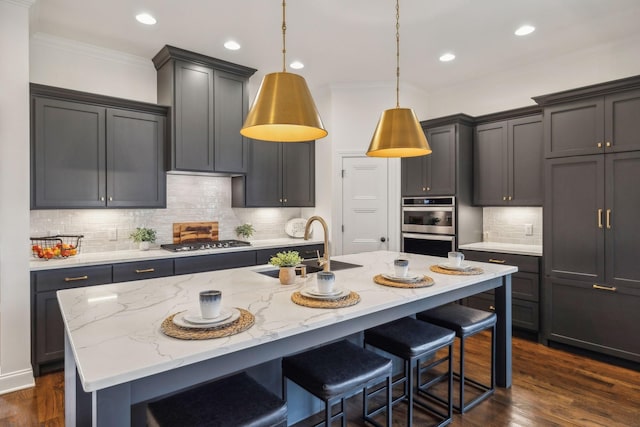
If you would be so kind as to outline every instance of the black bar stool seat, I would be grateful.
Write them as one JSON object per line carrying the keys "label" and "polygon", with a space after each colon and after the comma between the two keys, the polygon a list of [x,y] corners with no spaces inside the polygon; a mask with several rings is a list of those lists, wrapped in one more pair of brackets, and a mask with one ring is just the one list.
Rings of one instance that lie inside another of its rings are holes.
{"label": "black bar stool seat", "polygon": [[[325,402],[325,425],[331,425],[332,420],[340,417],[344,426],[345,421],[344,406],[344,399],[355,392],[386,379],[388,384],[391,384],[392,366],[392,360],[360,347],[348,341],[343,340],[301,353],[282,358],[283,390],[283,396],[286,396],[286,379],[293,381],[307,391]],[[391,394],[387,395],[387,424],[391,427]],[[331,411],[332,406],[339,401],[341,402],[341,411],[332,416]],[[368,419],[373,425],[378,425],[375,421]]]}
{"label": "black bar stool seat", "polygon": [[[459,378],[460,382],[459,395],[459,405],[454,404],[454,408],[462,414],[478,404],[494,393],[495,389],[495,355],[496,349],[495,328],[497,321],[497,317],[495,313],[456,304],[449,304],[416,314],[416,318],[423,321],[453,330],[460,341],[460,354],[459,373],[454,373],[454,377]],[[466,377],[464,365],[464,345],[467,338],[487,329],[491,329],[491,351],[490,384],[484,384],[470,378]],[[481,394],[466,403],[464,399],[465,383],[481,391]],[[430,396],[439,400],[438,397],[426,392]]]}
{"label": "black bar stool seat", "polygon": [[[406,399],[408,403],[407,418],[407,425],[411,427],[413,419],[413,405],[416,404],[439,418],[437,426],[443,426],[452,422],[452,368],[451,364],[452,348],[455,338],[455,331],[407,317],[365,331],[365,345],[369,345],[401,358],[404,360],[404,371],[402,377],[394,381],[393,385],[404,383],[404,394],[393,401],[394,405]],[[414,379],[413,369],[414,361],[418,375],[418,383],[420,383],[420,376],[422,371],[420,367],[421,360],[426,358],[448,346],[448,353],[449,367],[446,375],[441,378],[448,381],[448,397],[446,405],[446,413],[425,402],[414,400]],[[365,400],[365,413],[367,410],[367,404]]]}
{"label": "black bar stool seat", "polygon": [[287,405],[284,401],[251,378],[245,373],[241,373],[220,380],[202,385],[148,404],[147,409],[147,423],[151,427],[285,427],[287,423]]}

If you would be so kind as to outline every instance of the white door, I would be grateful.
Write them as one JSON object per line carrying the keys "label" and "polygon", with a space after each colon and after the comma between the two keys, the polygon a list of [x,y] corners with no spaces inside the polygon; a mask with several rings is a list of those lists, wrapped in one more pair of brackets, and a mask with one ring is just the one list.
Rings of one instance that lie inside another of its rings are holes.
{"label": "white door", "polygon": [[342,224],[343,228],[342,245],[342,253],[346,254],[388,249],[388,164],[385,158],[361,157],[342,157]]}

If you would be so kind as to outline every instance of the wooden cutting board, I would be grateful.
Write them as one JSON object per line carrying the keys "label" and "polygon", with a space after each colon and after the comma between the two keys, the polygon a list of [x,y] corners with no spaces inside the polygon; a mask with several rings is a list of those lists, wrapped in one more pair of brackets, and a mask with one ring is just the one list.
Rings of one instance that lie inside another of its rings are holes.
{"label": "wooden cutting board", "polygon": [[173,223],[173,244],[185,243],[202,242],[215,240],[219,240],[219,229],[218,222],[189,222],[185,223]]}

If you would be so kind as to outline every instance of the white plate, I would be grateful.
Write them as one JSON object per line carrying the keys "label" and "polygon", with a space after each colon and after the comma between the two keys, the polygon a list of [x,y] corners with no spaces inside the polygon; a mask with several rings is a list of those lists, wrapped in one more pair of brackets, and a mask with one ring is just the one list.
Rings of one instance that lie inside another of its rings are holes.
{"label": "white plate", "polygon": [[454,271],[468,271],[473,269],[475,267],[473,267],[469,265],[462,264],[458,266],[452,264],[446,263],[445,263],[437,265],[441,268]]}
{"label": "white plate", "polygon": [[184,319],[186,312],[176,314],[173,318],[173,323],[178,326],[185,328],[198,329],[203,329],[222,326],[229,324],[237,320],[240,316],[240,311],[234,308],[228,309],[232,314],[224,320],[219,320],[211,323],[201,324],[194,324],[189,322]]}
{"label": "white plate", "polygon": [[334,288],[331,292],[327,293],[322,292],[316,287],[311,287],[305,288],[305,291],[309,294],[316,296],[334,296],[342,294],[345,290],[339,287],[335,286],[334,287]]}
{"label": "white plate", "polygon": [[184,320],[192,324],[206,324],[217,323],[225,320],[231,317],[232,313],[231,309],[222,308],[220,314],[214,318],[202,318],[200,314],[186,313],[183,315]]}
{"label": "white plate", "polygon": [[389,273],[383,273],[382,276],[387,279],[392,281],[406,283],[411,283],[419,281],[422,279],[422,276],[417,275],[413,274],[408,274],[405,276],[396,276],[395,274]]}
{"label": "white plate", "polygon": [[285,226],[285,233],[291,237],[298,238],[304,238],[305,227],[306,225],[306,220],[302,218],[295,218],[288,221]]}
{"label": "white plate", "polygon": [[300,294],[306,297],[316,299],[327,300],[331,300],[340,298],[347,294],[350,292],[342,288],[338,288],[334,289],[339,293],[333,293],[329,295],[323,294],[319,294],[308,292],[312,289],[314,289],[317,293],[317,289],[313,288],[307,288],[300,290]]}

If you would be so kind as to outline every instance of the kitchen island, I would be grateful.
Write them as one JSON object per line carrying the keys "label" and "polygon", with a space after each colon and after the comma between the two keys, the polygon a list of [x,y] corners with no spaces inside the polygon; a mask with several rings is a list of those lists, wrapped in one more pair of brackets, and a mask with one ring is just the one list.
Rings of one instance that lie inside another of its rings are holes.
{"label": "kitchen island", "polygon": [[[429,275],[436,283],[430,287],[415,289],[392,288],[375,284],[372,279],[377,274],[392,271],[397,252],[380,251],[334,257],[341,261],[362,265],[362,267],[336,271],[336,285],[359,293],[361,302],[353,306],[337,309],[320,309],[298,306],[291,301],[291,293],[315,282],[314,274],[294,285],[283,286],[275,279],[258,273],[266,267],[250,267],[65,290],[57,292],[65,327],[65,400],[67,425],[125,426],[144,422],[144,402],[196,384],[237,372],[311,347],[356,334],[368,328],[495,288],[496,310],[498,315],[496,373],[497,384],[502,387],[511,387],[511,274],[517,271],[516,267],[470,262],[484,270],[484,274],[471,276],[440,275],[429,271],[431,265],[445,262],[444,258],[407,254],[412,273]],[[198,310],[198,292],[207,289],[222,289],[224,306],[244,308],[255,316],[255,324],[246,331],[229,337],[207,340],[181,340],[165,336],[160,329],[161,323],[170,315],[186,310]]]}

